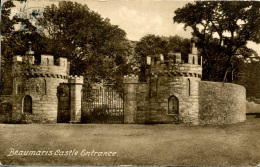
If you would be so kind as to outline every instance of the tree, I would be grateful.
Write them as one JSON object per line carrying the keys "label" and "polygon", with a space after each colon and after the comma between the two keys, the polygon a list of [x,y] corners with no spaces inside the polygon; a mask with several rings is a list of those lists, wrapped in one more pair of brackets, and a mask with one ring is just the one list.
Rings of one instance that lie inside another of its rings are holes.
{"label": "tree", "polygon": [[[10,70],[7,69],[9,68],[4,68],[7,66],[8,62],[8,60],[3,57],[3,53],[7,51],[3,50],[8,46],[6,42],[6,36],[12,32],[12,28],[14,23],[9,17],[11,13],[11,7],[14,7],[14,5],[12,1],[8,1],[4,3],[3,3],[1,11],[1,94],[11,94],[12,90],[8,89],[7,85],[12,85],[11,82],[7,82],[11,79],[6,78],[9,76],[10,78],[11,74]],[[6,74],[4,77],[3,74]],[[6,91],[6,92],[4,91],[5,89]]]}
{"label": "tree", "polygon": [[12,7],[16,7],[15,6],[12,1],[5,1],[7,2],[3,3],[1,11],[1,35],[3,39],[3,36],[6,36],[12,32],[14,23],[15,23],[14,20],[10,19],[11,9]]}
{"label": "tree", "polygon": [[97,13],[92,11],[85,5],[68,1],[63,1],[56,5],[47,6],[44,11],[43,16],[39,21],[40,25],[45,29],[44,35],[49,38],[47,53],[48,52],[56,57],[67,57],[71,64],[71,75],[84,75],[86,83],[90,84],[95,82],[115,83],[119,73],[123,79],[123,75],[128,73],[130,69],[126,64],[126,59],[129,55],[129,42],[126,38],[126,33],[117,26],[110,24],[109,19],[104,19]]}
{"label": "tree", "polygon": [[241,55],[245,57],[249,56],[253,51],[246,46],[247,42],[251,40],[257,43],[260,43],[260,2],[246,1],[247,2],[236,1],[232,2],[228,1],[214,1],[208,2],[197,1],[197,2],[188,4],[184,7],[180,8],[175,11],[174,22],[181,23],[185,23],[184,28],[191,27],[193,31],[193,35],[197,38],[197,45],[204,60],[203,79],[207,80],[226,81],[228,74],[232,72],[235,67],[233,60],[237,58],[237,54],[242,53]]}
{"label": "tree", "polygon": [[13,54],[12,49],[9,45],[10,37],[10,35],[11,37],[14,30],[14,24],[17,22],[12,18],[10,18],[11,12],[11,8],[15,7],[15,4],[14,6],[13,1],[7,1],[3,3],[1,11],[1,90],[1,94],[11,94],[12,92],[12,81],[11,76],[12,64],[12,60]]}
{"label": "tree", "polygon": [[[6,37],[12,33],[14,29],[14,24],[16,24],[17,23],[15,19],[14,18],[10,18],[11,13],[11,9],[15,6],[12,0],[10,0],[5,2],[4,2],[2,6],[1,7],[1,40],[5,37]],[[26,0],[16,0],[19,1],[22,3],[22,2]]]}
{"label": "tree", "polygon": [[[37,34],[36,28],[32,25],[28,19],[24,19],[15,17],[11,18],[11,9],[15,6],[12,1],[7,1],[3,3],[2,7],[1,34],[1,90],[1,94],[12,94],[12,75],[11,77],[12,69],[12,64],[13,56],[18,55],[24,55],[28,48],[28,42],[30,41],[34,42],[33,50],[34,50],[37,58],[41,53],[45,51],[44,41],[46,41],[38,32]],[[15,24],[19,23],[19,22],[25,25],[29,29],[29,34],[21,30],[15,30],[14,27]],[[22,3],[24,0],[18,0]]]}
{"label": "tree", "polygon": [[139,65],[140,70],[139,77],[141,81],[145,81],[145,76],[146,60],[146,56],[159,54],[163,54],[167,60],[167,54],[171,51],[176,52],[180,52],[182,53],[182,57],[185,59],[190,52],[190,48],[191,46],[190,40],[182,38],[183,37],[175,36],[165,37],[157,36],[149,34],[140,39],[141,40],[137,42],[135,49],[135,56],[137,61]]}
{"label": "tree", "polygon": [[243,64],[242,73],[240,74],[240,78],[237,83],[243,85],[246,89],[246,93],[247,99],[252,99],[250,100],[256,99],[260,99],[260,89],[259,85],[260,81],[260,77],[259,73],[260,67],[259,58],[255,60],[254,59],[256,58],[252,58],[250,61],[250,63],[245,63]]}

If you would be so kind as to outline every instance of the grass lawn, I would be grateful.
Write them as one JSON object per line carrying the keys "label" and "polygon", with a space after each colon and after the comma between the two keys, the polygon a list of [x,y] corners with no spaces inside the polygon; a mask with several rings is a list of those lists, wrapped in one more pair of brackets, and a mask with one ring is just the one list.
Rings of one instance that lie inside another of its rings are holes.
{"label": "grass lawn", "polygon": [[[121,124],[117,125],[85,124],[57,124],[53,125],[31,124],[0,124],[0,160],[3,165],[27,165],[25,166],[50,165],[56,166],[61,165],[80,165],[84,166],[97,165],[103,166],[107,165],[111,166],[128,165],[167,165],[220,166],[257,166],[260,162],[260,119],[251,114],[244,123],[230,125],[208,126],[195,126],[173,125],[169,124],[165,125],[127,125]],[[44,151],[53,151],[51,155],[17,155],[7,156],[10,152],[11,148],[21,151],[40,151],[39,154],[45,153]],[[81,155],[83,149],[90,152],[94,150],[97,152],[115,152],[115,156]],[[79,152],[77,155],[54,155],[57,150],[66,151],[74,150]]]}

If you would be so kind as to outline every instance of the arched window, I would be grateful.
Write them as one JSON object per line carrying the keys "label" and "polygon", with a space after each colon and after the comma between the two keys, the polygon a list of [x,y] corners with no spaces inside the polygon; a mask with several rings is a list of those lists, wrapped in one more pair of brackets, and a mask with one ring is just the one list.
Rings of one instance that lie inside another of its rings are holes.
{"label": "arched window", "polygon": [[176,64],[176,55],[174,55],[173,59],[173,63]]}
{"label": "arched window", "polygon": [[36,84],[36,93],[39,93],[40,92],[40,88],[39,84]]}
{"label": "arched window", "polygon": [[191,82],[189,78],[188,79],[188,94],[190,97],[191,93]]}
{"label": "arched window", "polygon": [[195,57],[193,55],[193,64],[195,64]]}
{"label": "arched window", "polygon": [[31,96],[27,95],[26,95],[23,101],[23,113],[28,114],[32,114],[32,100]]}
{"label": "arched window", "polygon": [[47,82],[45,78],[43,81],[42,91],[45,96],[47,93]]}
{"label": "arched window", "polygon": [[168,100],[168,115],[178,115],[179,113],[179,101],[177,97],[175,96],[170,96]]}
{"label": "arched window", "polygon": [[22,87],[20,83],[18,83],[18,93],[19,95],[22,91]]}

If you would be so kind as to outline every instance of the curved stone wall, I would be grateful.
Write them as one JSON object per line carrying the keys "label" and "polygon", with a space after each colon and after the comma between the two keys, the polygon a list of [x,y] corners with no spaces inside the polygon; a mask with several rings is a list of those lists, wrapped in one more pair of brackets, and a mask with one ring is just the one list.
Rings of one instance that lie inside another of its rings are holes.
{"label": "curved stone wall", "polygon": [[[150,83],[148,80],[148,84],[150,84],[150,91],[148,86],[148,108],[149,114],[146,115],[146,123],[173,123],[182,122],[188,124],[198,125],[198,112],[199,108],[198,97],[198,83],[201,78],[195,77],[175,76],[173,77],[165,75],[160,75],[157,77],[151,77]],[[178,114],[174,113],[170,113],[169,104],[169,99],[172,95],[178,99]],[[190,79],[190,85],[188,82]],[[142,103],[138,103],[138,105]],[[139,106],[138,109],[139,112]]]}
{"label": "curved stone wall", "polygon": [[228,124],[242,122],[246,120],[246,91],[244,87],[239,85],[228,83],[217,82],[213,82],[201,81],[199,84],[199,120],[201,125],[208,124]]}
{"label": "curved stone wall", "polygon": [[[22,120],[28,123],[40,123],[44,122],[57,123],[57,110],[58,106],[57,89],[60,83],[66,83],[69,81],[63,78],[47,77],[28,77],[22,76],[14,78],[13,106],[12,117],[13,121],[18,121]],[[27,94],[32,98],[32,113],[30,114],[23,113],[23,105],[24,99]]]}

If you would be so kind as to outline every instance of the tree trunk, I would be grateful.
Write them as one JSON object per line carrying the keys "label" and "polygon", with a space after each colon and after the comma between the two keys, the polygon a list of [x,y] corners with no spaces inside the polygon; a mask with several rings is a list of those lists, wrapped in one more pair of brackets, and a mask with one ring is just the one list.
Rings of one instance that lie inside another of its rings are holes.
{"label": "tree trunk", "polygon": [[223,80],[221,81],[225,82],[226,80],[227,74],[231,64],[232,56],[233,55],[229,55],[228,61],[227,62],[223,71]]}

